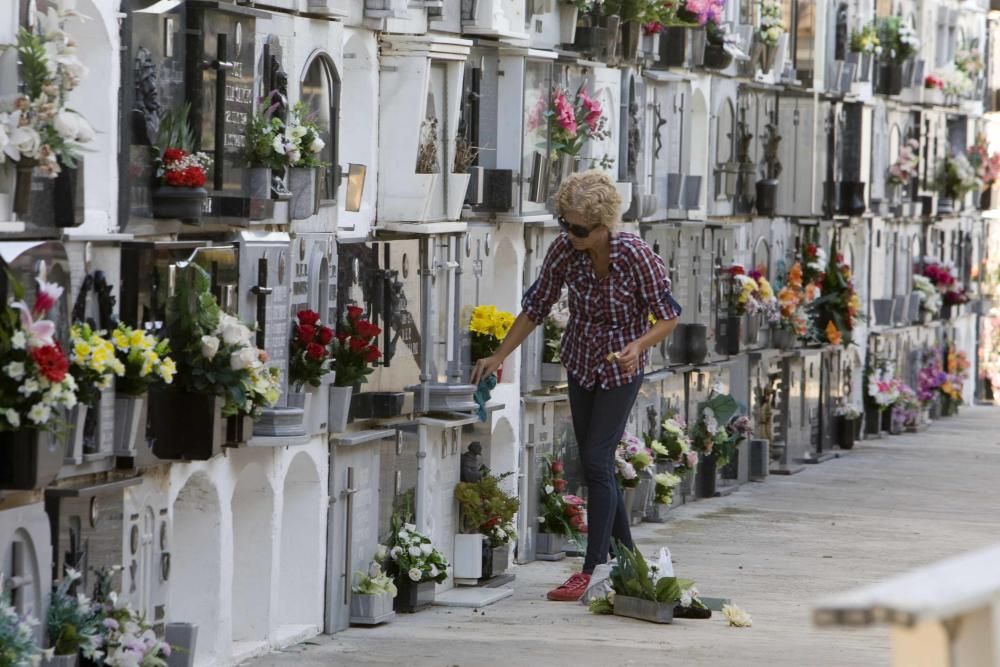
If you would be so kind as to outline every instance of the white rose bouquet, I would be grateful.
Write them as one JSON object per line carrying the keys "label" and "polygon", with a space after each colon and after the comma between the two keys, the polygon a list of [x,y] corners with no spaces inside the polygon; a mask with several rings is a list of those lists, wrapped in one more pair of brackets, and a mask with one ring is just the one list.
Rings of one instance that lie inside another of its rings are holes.
{"label": "white rose bouquet", "polygon": [[397,584],[408,581],[413,584],[431,581],[441,584],[447,577],[448,562],[442,554],[435,549],[430,539],[418,531],[414,524],[403,522],[394,515],[392,524],[393,528],[392,538],[388,553],[388,573],[394,576]]}

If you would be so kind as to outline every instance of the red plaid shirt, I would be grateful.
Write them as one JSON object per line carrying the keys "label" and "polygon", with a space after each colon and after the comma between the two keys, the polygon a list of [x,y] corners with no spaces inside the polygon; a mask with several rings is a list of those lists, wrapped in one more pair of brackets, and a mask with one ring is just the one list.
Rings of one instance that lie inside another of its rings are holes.
{"label": "red plaid shirt", "polygon": [[639,369],[644,368],[648,360],[648,352],[643,353],[637,372],[625,373],[615,361],[607,361],[609,353],[622,351],[627,344],[641,337],[650,327],[648,317],[651,313],[657,320],[675,319],[680,313],[673,307],[664,262],[640,237],[629,233],[617,233],[611,237],[609,276],[599,280],[587,252],[575,250],[566,234],[562,232],[548,250],[540,276],[529,289],[522,300],[523,311],[538,325],[542,324],[560,295],[564,284],[568,286],[569,320],[562,339],[560,357],[569,374],[583,387],[592,388],[597,384],[606,389],[624,385],[634,380]]}

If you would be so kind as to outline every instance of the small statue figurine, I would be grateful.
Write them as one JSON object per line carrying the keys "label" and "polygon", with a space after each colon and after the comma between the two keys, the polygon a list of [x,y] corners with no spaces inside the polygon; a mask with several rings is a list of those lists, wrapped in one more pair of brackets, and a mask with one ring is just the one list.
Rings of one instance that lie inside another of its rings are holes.
{"label": "small statue figurine", "polygon": [[461,455],[461,481],[473,483],[480,481],[482,477],[481,466],[482,445],[477,441],[469,444],[467,451]]}

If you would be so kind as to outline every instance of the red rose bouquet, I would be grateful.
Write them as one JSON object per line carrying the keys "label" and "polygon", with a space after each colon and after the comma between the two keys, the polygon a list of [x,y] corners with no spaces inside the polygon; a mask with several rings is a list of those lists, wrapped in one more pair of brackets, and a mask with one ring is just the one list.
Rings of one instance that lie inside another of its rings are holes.
{"label": "red rose bouquet", "polygon": [[289,378],[293,388],[301,391],[307,384],[313,387],[319,387],[322,377],[332,370],[329,347],[334,337],[333,330],[320,322],[320,315],[314,311],[304,310],[298,313],[295,319],[290,347]]}
{"label": "red rose bouquet", "polygon": [[542,472],[540,516],[538,518],[540,532],[554,534],[574,539],[587,532],[585,513],[585,501],[577,496],[565,494],[567,483],[563,476],[564,464],[560,460],[547,457]]}
{"label": "red rose bouquet", "polygon": [[377,346],[373,344],[374,339],[381,333],[381,329],[362,317],[364,311],[358,306],[349,306],[341,321],[336,335],[332,341],[331,348],[335,359],[334,368],[336,372],[335,386],[350,387],[362,383],[373,370],[373,365],[382,355]]}
{"label": "red rose bouquet", "polygon": [[162,161],[162,183],[167,186],[189,188],[199,188],[204,186],[206,181],[206,171],[212,162],[208,155],[201,152],[191,153],[179,148],[168,148],[163,152]]}

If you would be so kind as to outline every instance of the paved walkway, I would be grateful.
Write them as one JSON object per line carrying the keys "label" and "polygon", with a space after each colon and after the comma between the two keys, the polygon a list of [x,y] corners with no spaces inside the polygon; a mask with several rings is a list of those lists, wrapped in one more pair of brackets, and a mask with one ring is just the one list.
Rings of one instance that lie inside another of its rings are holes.
{"label": "paved walkway", "polygon": [[635,531],[639,542],[651,551],[663,543],[672,549],[678,576],[695,579],[703,595],[728,597],[754,616],[752,629],[728,628],[718,614],[709,621],[688,620],[662,626],[615,617],[590,615],[582,605],[546,602],[544,592],[579,566],[579,560],[518,566],[515,596],[482,611],[436,608],[372,629],[354,628],[334,636],[325,636],[254,661],[257,666],[367,665],[469,667],[666,665],[747,666],[872,666],[889,664],[887,630],[817,630],[810,623],[811,604],[822,595],[866,583],[967,550],[1000,541],[1000,408],[965,408],[960,417],[936,423],[925,433],[864,442],[845,456],[789,477],[772,477],[764,484],[748,484],[731,496],[680,507],[668,524],[644,524]]}

